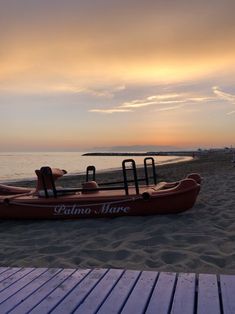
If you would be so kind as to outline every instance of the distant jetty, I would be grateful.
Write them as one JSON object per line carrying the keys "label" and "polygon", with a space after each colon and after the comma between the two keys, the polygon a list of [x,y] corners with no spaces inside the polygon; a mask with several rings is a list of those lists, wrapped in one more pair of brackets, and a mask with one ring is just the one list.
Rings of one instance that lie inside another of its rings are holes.
{"label": "distant jetty", "polygon": [[174,152],[176,151],[173,151],[169,152],[92,152],[83,154],[82,156],[194,156],[196,152],[197,151],[180,151]]}

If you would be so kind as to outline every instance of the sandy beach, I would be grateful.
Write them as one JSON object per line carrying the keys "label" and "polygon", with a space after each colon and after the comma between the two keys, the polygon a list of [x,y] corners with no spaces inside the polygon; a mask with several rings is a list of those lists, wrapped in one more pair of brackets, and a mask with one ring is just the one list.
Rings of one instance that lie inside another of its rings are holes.
{"label": "sandy beach", "polygon": [[[184,272],[198,272],[235,274],[235,168],[232,163],[232,155],[228,153],[211,153],[188,162],[166,165],[157,167],[158,181],[173,181],[183,178],[187,173],[198,172],[203,177],[203,181],[200,193],[195,206],[187,212],[175,215],[148,216],[142,217],[126,217],[116,218],[57,221],[0,221],[0,266],[35,267],[54,267],[75,268],[104,267]],[[84,177],[68,176],[61,181],[61,185],[68,186],[76,186]],[[101,181],[121,178],[121,172],[101,173],[97,179]],[[20,182],[21,186],[33,186],[33,182]]]}

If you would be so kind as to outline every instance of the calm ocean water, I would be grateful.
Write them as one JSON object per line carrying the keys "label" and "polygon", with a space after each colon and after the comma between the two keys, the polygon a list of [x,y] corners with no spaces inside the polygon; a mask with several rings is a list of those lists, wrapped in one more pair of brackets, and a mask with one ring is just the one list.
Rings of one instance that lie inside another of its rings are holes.
{"label": "calm ocean water", "polygon": [[[87,166],[90,165],[94,165],[98,171],[121,168],[121,164],[122,160],[129,157],[117,156],[82,156],[83,153],[79,152],[40,152],[14,153],[0,153],[0,182],[15,181],[25,179],[30,179],[35,178],[34,170],[41,168],[43,166],[47,166],[59,168],[67,170],[69,174],[77,174],[84,173]],[[157,164],[162,164],[182,161],[183,160],[192,159],[189,157],[167,156],[155,156],[155,160]],[[143,165],[144,157],[137,156],[139,157],[130,157],[135,160],[137,165]]]}

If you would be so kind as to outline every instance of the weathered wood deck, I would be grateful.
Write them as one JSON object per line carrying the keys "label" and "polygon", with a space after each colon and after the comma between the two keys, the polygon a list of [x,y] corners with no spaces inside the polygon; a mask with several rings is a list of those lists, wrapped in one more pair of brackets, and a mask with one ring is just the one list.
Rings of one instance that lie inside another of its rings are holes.
{"label": "weathered wood deck", "polygon": [[120,313],[124,314],[153,313],[159,314],[164,313],[192,314],[199,313],[211,314],[224,313],[235,314],[235,275],[220,275],[220,276],[205,274],[196,275],[192,273],[169,273],[163,272],[110,269],[57,269],[35,268],[13,268],[1,267],[0,272],[0,313],[67,313],[97,313],[102,314]]}

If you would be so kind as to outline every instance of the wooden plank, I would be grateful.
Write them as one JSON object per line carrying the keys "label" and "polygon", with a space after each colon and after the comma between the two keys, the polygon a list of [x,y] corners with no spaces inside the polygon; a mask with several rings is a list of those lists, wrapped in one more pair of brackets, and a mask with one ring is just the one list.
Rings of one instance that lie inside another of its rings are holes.
{"label": "wooden plank", "polygon": [[56,288],[68,278],[71,274],[75,272],[75,269],[63,269],[62,271],[57,274],[38,289],[31,294],[28,298],[23,301],[15,308],[11,311],[12,314],[15,313],[27,313],[30,311],[38,304]]}
{"label": "wooden plank", "polygon": [[173,314],[179,314],[183,313],[192,314],[194,313],[195,305],[196,283],[196,275],[192,273],[180,273],[178,276],[172,305],[171,312]]}
{"label": "wooden plank", "polygon": [[4,272],[8,269],[10,268],[8,267],[0,267],[0,274]]}
{"label": "wooden plank", "polygon": [[23,277],[33,270],[33,268],[22,268],[20,271],[16,272],[15,273],[4,280],[3,279],[0,283],[0,292],[5,289],[9,286]]}
{"label": "wooden plank", "polygon": [[[7,299],[13,295],[18,291],[24,287],[47,270],[46,268],[36,268],[31,272],[7,288],[3,290],[0,294],[0,303],[4,302]],[[1,304],[0,306],[0,314],[1,312]]]}
{"label": "wooden plank", "polygon": [[118,282],[105,301],[100,308],[97,313],[100,314],[108,314],[119,313],[122,308],[124,303],[128,297],[140,274],[140,271],[128,270],[124,272],[124,273]]}
{"label": "wooden plank", "polygon": [[221,313],[220,309],[219,294],[217,279],[217,275],[205,274],[200,274],[199,276],[198,289],[198,296],[197,313],[200,314],[219,314]]}
{"label": "wooden plank", "polygon": [[156,313],[160,314],[165,313],[163,314],[169,313],[170,308],[172,299],[173,297],[175,281],[176,281],[176,274],[174,273],[166,273],[162,272],[159,276],[155,286],[145,314],[149,314]]}
{"label": "wooden plank", "polygon": [[143,271],[140,276],[130,295],[125,304],[121,312],[121,314],[129,314],[131,313],[140,314],[144,313],[146,307],[153,288],[155,284],[158,274],[158,272],[150,271]]}
{"label": "wooden plank", "polygon": [[51,313],[65,313],[65,314],[73,312],[77,307],[86,297],[90,292],[98,283],[106,273],[109,270],[105,269],[95,269],[87,275],[70,293],[53,309]]}
{"label": "wooden plank", "polygon": [[96,313],[99,308],[107,297],[118,281],[122,274],[123,274],[124,270],[118,269],[110,269],[94,288],[84,301],[74,312],[75,313],[85,314],[93,313],[91,314]]}
{"label": "wooden plank", "polygon": [[48,270],[38,277],[36,278],[23,288],[18,291],[2,303],[1,302],[0,309],[0,313],[5,313],[9,311],[29,297],[32,293],[38,289],[62,270],[60,269],[48,269]]}
{"label": "wooden plank", "polygon": [[225,314],[234,314],[235,312],[235,276],[233,275],[220,275],[221,294],[222,298],[223,312]]}
{"label": "wooden plank", "polygon": [[5,271],[4,272],[0,274],[0,282],[4,280],[20,270],[20,268],[12,267],[14,268],[10,268]]}
{"label": "wooden plank", "polygon": [[82,270],[77,270],[70,276],[60,285],[50,294],[37,305],[30,313],[34,314],[39,313],[48,313],[60,303],[60,301],[64,299],[74,288],[74,287],[78,285],[90,271],[90,269],[86,269]]}

